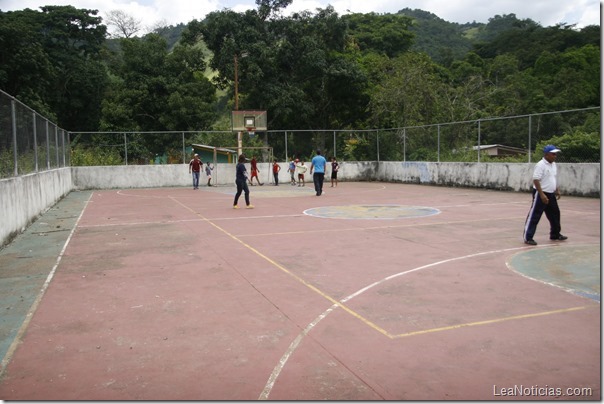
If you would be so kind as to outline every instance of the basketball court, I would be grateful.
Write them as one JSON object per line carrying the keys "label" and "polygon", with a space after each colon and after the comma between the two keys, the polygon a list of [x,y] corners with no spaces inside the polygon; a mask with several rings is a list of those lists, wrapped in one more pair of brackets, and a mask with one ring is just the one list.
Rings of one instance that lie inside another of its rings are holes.
{"label": "basketball court", "polygon": [[372,182],[342,183],[333,189],[326,180],[323,196],[316,197],[313,186],[250,186],[253,209],[232,209],[235,187],[136,189],[72,192],[0,253],[2,376],[0,380],[0,400],[389,400],[600,399],[601,367],[600,252],[600,199],[561,197],[562,232],[570,238],[562,243],[548,240],[548,220],[543,216],[535,237],[537,247],[522,243],[522,232],[531,194],[486,190]]}

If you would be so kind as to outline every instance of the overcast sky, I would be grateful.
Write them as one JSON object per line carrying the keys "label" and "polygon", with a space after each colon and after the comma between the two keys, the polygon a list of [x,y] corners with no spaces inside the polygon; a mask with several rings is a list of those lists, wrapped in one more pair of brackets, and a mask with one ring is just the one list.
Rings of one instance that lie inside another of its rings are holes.
{"label": "overcast sky", "polygon": [[[317,8],[325,8],[330,3],[340,15],[350,12],[365,13],[373,12],[380,13],[395,13],[404,8],[419,9],[430,12],[447,21],[461,23],[474,22],[487,23],[488,19],[497,15],[514,14],[520,19],[529,18],[545,27],[560,23],[575,24],[579,28],[589,25],[600,25],[601,2],[592,0],[499,0],[493,1],[475,0],[302,0],[296,0],[286,9],[285,16],[296,11],[308,10],[313,11]],[[201,20],[209,12],[227,8],[239,12],[255,8],[255,0],[34,0],[0,0],[0,11],[21,10],[27,8],[38,10],[41,5],[72,5],[77,8],[99,10],[99,16],[104,17],[110,10],[121,10],[141,21],[142,26],[151,27],[159,23],[174,25],[188,22],[194,19]]]}

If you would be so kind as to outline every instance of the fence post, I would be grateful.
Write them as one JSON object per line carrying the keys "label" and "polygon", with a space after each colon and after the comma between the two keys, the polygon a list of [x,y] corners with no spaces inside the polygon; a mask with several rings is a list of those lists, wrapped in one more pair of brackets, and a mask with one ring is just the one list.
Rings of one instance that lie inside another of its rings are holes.
{"label": "fence post", "polygon": [[403,128],[403,161],[406,162],[406,128]]}
{"label": "fence post", "polygon": [[55,163],[57,168],[60,167],[59,158],[59,153],[58,134],[58,126],[56,125],[54,125],[55,131],[55,142],[56,158]]}
{"label": "fence post", "polygon": [[480,155],[481,153],[481,148],[480,150],[481,142],[481,121],[480,119],[477,121],[478,125],[478,141],[477,150],[478,154],[477,161],[479,164],[481,161]]}
{"label": "fence post", "polygon": [[16,111],[16,103],[13,98],[11,101],[11,114],[12,124],[13,146],[14,168],[14,176],[18,176],[18,155],[17,138],[17,134]]}
{"label": "fence post", "polygon": [[[66,150],[66,154],[69,154],[68,165],[70,167],[72,166],[71,159],[72,154],[71,153],[71,132],[67,132],[67,139]],[[67,166],[67,163],[66,164]]]}
{"label": "fence post", "polygon": [[66,140],[65,134],[65,130],[63,129],[61,129],[62,149],[62,154],[63,162],[61,167],[66,167],[66,149],[65,138]]}
{"label": "fence post", "polygon": [[529,115],[528,120],[529,124],[528,137],[528,163],[531,163],[532,155],[531,157],[532,151],[531,143],[532,141],[532,115]]}
{"label": "fence post", "polygon": [[183,155],[182,153],[183,159],[183,164],[186,164],[186,155],[185,138],[185,133],[183,130],[182,135],[182,147]]}
{"label": "fence post", "polygon": [[376,137],[377,155],[377,160],[379,163],[380,159],[380,155],[379,138],[379,132],[376,131]]}
{"label": "fence post", "polygon": [[127,139],[127,135],[126,133],[122,134],[124,135],[125,153],[125,165],[128,165],[128,152]]}
{"label": "fence post", "polygon": [[35,173],[39,172],[38,161],[38,156],[37,135],[36,114],[37,113],[33,112],[32,111],[33,121],[33,125],[34,149],[35,169]]}
{"label": "fence post", "polygon": [[337,143],[336,132],[334,129],[333,134],[333,157],[337,157]]}
{"label": "fence post", "polygon": [[440,162],[440,125],[437,125],[437,162]]}
{"label": "fence post", "polygon": [[287,131],[285,131],[284,143],[285,147],[285,161],[288,162],[289,162],[288,147],[287,145],[288,143]]}
{"label": "fence post", "polygon": [[49,126],[49,122],[46,118],[45,120],[45,124],[46,142],[46,165],[47,165],[46,169],[49,170],[50,168],[50,143]]}

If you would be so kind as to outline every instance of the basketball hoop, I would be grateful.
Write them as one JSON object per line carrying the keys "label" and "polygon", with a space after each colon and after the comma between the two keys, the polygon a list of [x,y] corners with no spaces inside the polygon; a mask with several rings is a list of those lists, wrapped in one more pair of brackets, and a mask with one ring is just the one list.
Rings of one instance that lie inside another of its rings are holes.
{"label": "basketball hoop", "polygon": [[255,127],[246,127],[246,131],[247,131],[249,137],[252,138],[255,136]]}

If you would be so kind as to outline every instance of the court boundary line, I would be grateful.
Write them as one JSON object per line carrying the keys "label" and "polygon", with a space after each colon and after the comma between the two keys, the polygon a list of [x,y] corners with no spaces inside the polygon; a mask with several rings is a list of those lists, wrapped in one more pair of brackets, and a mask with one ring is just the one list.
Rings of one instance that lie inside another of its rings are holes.
{"label": "court boundary line", "polygon": [[89,203],[95,192],[91,192],[85,203],[83,208],[78,217],[57,258],[54,265],[46,279],[36,298],[30,307],[24,320],[2,360],[0,363],[0,378],[1,380],[13,356],[25,333],[36,311],[52,280],[68,246]]}

